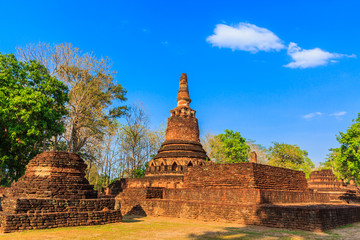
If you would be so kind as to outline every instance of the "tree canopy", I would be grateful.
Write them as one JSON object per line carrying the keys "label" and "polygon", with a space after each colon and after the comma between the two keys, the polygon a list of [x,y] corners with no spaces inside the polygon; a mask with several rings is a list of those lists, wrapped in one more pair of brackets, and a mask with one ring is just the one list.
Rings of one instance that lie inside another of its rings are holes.
{"label": "tree canopy", "polygon": [[353,120],[353,124],[349,127],[345,133],[341,132],[337,137],[337,139],[340,144],[340,148],[331,149],[332,152],[329,156],[327,165],[331,166],[334,170],[335,174],[342,179],[349,180],[353,179],[356,183],[360,184],[360,113],[357,119]]}
{"label": "tree canopy", "polygon": [[203,140],[204,147],[208,154],[210,158],[214,161],[218,163],[232,163],[247,162],[249,157],[250,147],[246,143],[246,139],[242,137],[239,132],[235,132],[232,130],[225,129],[225,133],[217,135],[207,134]]}
{"label": "tree canopy", "polygon": [[[65,120],[66,130],[64,136],[66,150],[81,154],[85,157],[103,137],[111,119],[121,116],[125,113],[126,107],[118,103],[126,100],[125,96],[126,91],[120,84],[115,82],[115,72],[111,70],[111,64],[108,58],[98,58],[92,53],[83,53],[79,49],[74,47],[69,43],[52,45],[44,43],[37,44],[30,44],[24,47],[17,49],[17,55],[24,60],[37,60],[47,68],[51,75],[57,78],[69,87],[69,104],[67,104],[67,109],[69,113]],[[115,99],[119,102],[113,105]]]}
{"label": "tree canopy", "polygon": [[13,180],[18,178],[22,175],[29,160],[46,147],[50,142],[51,137],[64,133],[63,123],[61,120],[67,112],[65,106],[68,100],[67,93],[67,88],[62,82],[51,76],[45,67],[39,63],[33,60],[25,62],[18,61],[13,54],[5,55],[0,54],[0,164],[1,184],[8,184]]}
{"label": "tree canopy", "polygon": [[273,146],[268,148],[268,164],[273,166],[282,167],[288,168],[296,170],[302,170],[306,174],[307,178],[311,172],[311,170],[314,166],[313,162],[309,159],[307,151],[300,149],[300,147],[296,145],[288,144],[283,143],[273,142]]}

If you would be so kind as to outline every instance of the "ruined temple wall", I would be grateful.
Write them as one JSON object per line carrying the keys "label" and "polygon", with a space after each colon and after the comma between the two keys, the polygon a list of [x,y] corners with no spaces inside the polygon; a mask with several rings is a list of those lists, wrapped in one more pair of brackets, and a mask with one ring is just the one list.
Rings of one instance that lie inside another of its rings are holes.
{"label": "ruined temple wall", "polygon": [[260,190],[260,203],[283,204],[297,204],[322,203],[329,203],[330,201],[329,195],[325,193],[315,193],[307,191],[291,191],[273,190],[269,190],[265,189],[267,190]]}
{"label": "ruined temple wall", "polygon": [[196,166],[187,169],[184,174],[184,187],[190,188],[195,187],[227,187],[250,188],[284,190],[293,190],[304,191],[308,190],[304,172],[294,170],[253,163],[237,163],[235,164],[217,164],[206,166],[207,167]]}
{"label": "ruined temple wall", "polygon": [[[307,192],[252,189],[231,189],[219,188],[215,189],[207,188],[177,189],[145,188],[127,189],[118,195],[117,199],[120,203],[122,214],[137,214],[141,215],[173,217],[218,221],[235,222],[252,225],[260,225],[272,227],[289,228],[307,230],[324,230],[353,222],[360,221],[360,206],[350,205],[335,205],[327,204],[309,205],[312,203],[328,203],[328,194],[323,194]],[[280,205],[284,203],[296,203],[300,205]],[[149,194],[149,191],[157,194]]]}
{"label": "ruined temple wall", "polygon": [[[194,202],[208,204],[212,203],[217,204],[219,203],[223,205],[240,204],[248,205],[257,204],[298,204],[300,205],[314,203],[329,203],[329,194],[294,191],[264,190],[256,189],[205,188],[195,188],[167,189],[155,187],[149,188],[134,188],[126,189],[116,197],[116,201],[120,204],[116,205],[121,209],[123,215],[132,214],[130,213],[145,205],[148,200],[161,199],[165,201],[169,201]],[[163,205],[161,212],[170,212],[173,210]]]}
{"label": "ruined temple wall", "polygon": [[167,175],[161,176],[163,175],[158,175],[156,176],[152,176],[140,178],[130,178],[126,179],[126,187],[129,188],[139,188],[154,187],[175,188],[179,188],[183,187],[183,176],[171,176]]}
{"label": "ruined temple wall", "polygon": [[184,187],[188,188],[205,187],[227,187],[250,188],[255,188],[254,174],[253,169],[251,164],[216,164],[203,167],[201,166],[196,166],[187,169],[184,174]]}
{"label": "ruined temple wall", "polygon": [[[324,230],[355,222],[360,221],[360,206],[352,205],[330,205],[330,195],[326,193],[320,193],[309,190],[304,182],[306,178],[302,172],[252,163],[244,163],[240,164],[222,164],[199,167],[190,167],[185,171],[183,188],[167,188],[166,185],[149,184],[150,177],[146,177],[139,181],[147,182],[146,187],[127,188],[116,197],[117,205],[123,215],[132,214],[186,218],[216,221],[230,221],[252,225],[309,230]],[[138,181],[134,179],[129,181]]]}
{"label": "ruined temple wall", "polygon": [[232,204],[247,203],[256,204],[270,203],[274,204],[285,203],[296,203],[300,204],[309,203],[326,203],[330,202],[329,195],[327,194],[298,191],[267,190],[255,189],[220,188],[185,188],[181,189],[164,189],[163,199],[188,201],[211,202],[215,203],[220,202],[226,204],[230,203]]}
{"label": "ruined temple wall", "polygon": [[315,193],[307,189],[305,175],[299,171],[252,163],[240,163],[238,164],[220,164],[205,166],[200,166],[188,167],[184,173],[184,177],[178,176],[157,176],[126,180],[126,187],[122,193],[117,196],[117,201],[121,201],[121,209],[123,214],[128,214],[136,205],[142,205],[145,200],[156,198],[174,201],[194,201],[208,203],[239,204],[262,204],[266,203],[279,204],[330,203],[329,194]]}
{"label": "ruined temple wall", "polygon": [[129,188],[122,192],[117,195],[115,199],[116,200],[115,209],[117,210],[121,210],[121,214],[124,215],[129,215],[133,214],[137,215],[138,214],[136,211],[138,208],[138,206],[142,206],[144,202],[146,199],[146,188]]}
{"label": "ruined temple wall", "polygon": [[77,154],[65,152],[60,152],[48,151],[37,155],[29,161],[29,163],[26,167],[25,174],[16,181],[11,184],[11,187],[6,189],[4,195],[7,197],[30,198],[48,198],[71,199],[92,199],[97,198],[97,192],[93,190],[93,186],[89,184],[88,180],[85,177],[86,164]]}
{"label": "ruined temple wall", "polygon": [[324,189],[339,190],[344,189],[346,188],[344,183],[340,180],[336,178],[332,171],[333,170],[323,169],[324,170],[317,171],[313,171],[310,175],[308,181],[309,188],[316,189]]}
{"label": "ruined temple wall", "polygon": [[6,188],[2,200],[2,211],[0,211],[0,231],[7,232],[23,230],[62,227],[84,225],[104,224],[107,223],[118,222],[122,220],[121,211],[115,209],[115,197],[98,198],[97,193],[85,178],[85,171],[86,165],[82,159],[76,154],[65,152],[45,152],[38,155],[29,162],[24,175],[17,182],[13,182],[10,188]]}
{"label": "ruined temple wall", "polygon": [[330,169],[322,169],[324,170],[317,171],[313,171],[310,175],[308,181],[309,188],[316,190],[323,191],[335,191],[333,192],[340,191],[358,191],[353,181],[350,181],[350,184],[345,184],[342,180],[338,179]]}
{"label": "ruined temple wall", "polygon": [[0,214],[1,228],[1,232],[10,232],[22,230],[43,229],[62,227],[81,226],[96,225],[110,223],[121,222],[122,218],[120,211],[116,210],[110,210],[106,211],[72,212],[42,213],[40,214]]}
{"label": "ruined temple wall", "polygon": [[143,203],[143,208],[148,215],[185,218],[216,221],[234,222],[251,225],[259,225],[271,227],[298,229],[312,231],[330,229],[339,226],[358,221],[360,221],[360,206],[345,206],[319,205],[297,206],[265,205],[245,204],[233,204],[211,203],[182,201],[162,200],[151,199],[153,200],[148,200]]}
{"label": "ruined temple wall", "polygon": [[174,200],[190,201],[209,202],[214,202],[233,203],[244,203],[249,202],[260,203],[260,194],[258,190],[254,189],[242,189],[220,188],[183,188],[181,189],[164,189],[163,199]]}
{"label": "ruined temple wall", "polygon": [[254,173],[256,188],[263,189],[289,190],[305,191],[309,190],[308,189],[307,180],[306,180],[304,172],[285,168],[277,167],[266,165],[261,164],[247,163],[252,165]]}
{"label": "ruined temple wall", "polygon": [[337,179],[337,178],[332,171],[328,169],[324,169],[319,171],[313,171],[310,175],[308,181],[308,185],[311,190],[315,192],[321,193],[325,193],[329,194],[331,201],[335,203],[360,203],[360,193],[353,181],[349,184],[345,184],[342,180]]}
{"label": "ruined temple wall", "polygon": [[115,198],[95,199],[70,200],[60,199],[39,199],[17,198],[19,199],[11,198],[5,198],[3,204],[3,208],[4,212],[11,214],[32,213],[40,213],[63,212],[70,212],[74,211],[80,212],[97,211],[101,211],[107,209],[114,209],[115,202]]}

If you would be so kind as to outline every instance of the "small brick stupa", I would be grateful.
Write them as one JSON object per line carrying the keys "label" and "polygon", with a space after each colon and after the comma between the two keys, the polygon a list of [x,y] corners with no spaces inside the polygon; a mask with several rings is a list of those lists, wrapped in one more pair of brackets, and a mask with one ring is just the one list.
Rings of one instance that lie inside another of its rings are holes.
{"label": "small brick stupa", "polygon": [[120,211],[114,209],[115,202],[114,198],[99,198],[97,193],[89,183],[85,176],[86,163],[76,154],[65,152],[45,152],[38,155],[29,162],[25,174],[18,181],[13,183],[10,188],[6,189],[3,197],[1,201],[2,209],[0,213],[1,225],[0,231],[7,232],[21,230],[74,226],[83,225],[92,225],[116,222],[122,221],[122,216]]}
{"label": "small brick stupa", "polygon": [[201,144],[199,138],[199,133],[198,120],[195,116],[196,111],[190,108],[191,101],[188,88],[187,75],[184,73],[181,74],[179,90],[177,98],[177,107],[170,111],[171,115],[168,120],[166,132],[166,139],[157,154],[152,161],[149,162],[149,166],[146,173],[146,176],[157,175],[161,174],[164,175],[182,175],[185,168],[200,165],[205,165],[210,164],[208,157]]}
{"label": "small brick stupa", "polygon": [[358,190],[353,180],[349,184],[345,184],[343,180],[337,179],[332,170],[328,169],[324,169],[319,171],[313,171],[310,175],[308,181],[309,188],[316,192],[321,193],[325,193],[329,194],[332,203],[340,203],[344,202],[351,203],[360,203],[360,195]]}

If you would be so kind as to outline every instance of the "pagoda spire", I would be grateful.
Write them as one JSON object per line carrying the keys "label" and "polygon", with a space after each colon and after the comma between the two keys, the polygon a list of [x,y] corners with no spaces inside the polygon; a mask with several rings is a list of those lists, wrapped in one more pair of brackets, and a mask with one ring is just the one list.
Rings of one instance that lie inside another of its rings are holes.
{"label": "pagoda spire", "polygon": [[180,84],[177,99],[177,105],[174,109],[170,110],[171,114],[167,122],[166,137],[157,154],[149,163],[146,172],[146,176],[169,175],[184,175],[184,172],[187,167],[196,166],[209,165],[213,162],[208,161],[208,157],[200,142],[198,120],[195,115],[197,111],[191,109],[189,105],[191,101],[188,88],[187,75],[182,72],[180,79]]}
{"label": "pagoda spire", "polygon": [[187,77],[186,73],[182,73],[181,76],[180,81],[179,90],[177,98],[177,106],[185,106],[189,107],[190,102],[191,104],[191,98],[190,100],[188,86]]}

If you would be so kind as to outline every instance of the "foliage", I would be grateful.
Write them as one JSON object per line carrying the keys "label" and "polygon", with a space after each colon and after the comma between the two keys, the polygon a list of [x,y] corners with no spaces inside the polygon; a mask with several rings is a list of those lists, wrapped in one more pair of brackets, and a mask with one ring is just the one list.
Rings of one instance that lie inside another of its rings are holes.
{"label": "foliage", "polygon": [[300,147],[296,145],[281,143],[273,142],[273,146],[268,149],[268,164],[273,166],[289,168],[291,169],[304,171],[307,178],[311,172],[312,168],[315,168],[313,163],[308,156],[307,151],[300,149]]}
{"label": "foliage", "polygon": [[221,143],[221,150],[224,156],[223,160],[221,161],[224,163],[232,163],[247,162],[249,157],[250,148],[246,143],[246,139],[242,137],[241,136],[239,132],[235,132],[231,130],[226,129],[224,134],[219,134],[218,136]]}
{"label": "foliage", "polygon": [[229,130],[226,129],[224,134],[214,135],[209,133],[205,134],[205,138],[202,139],[202,143],[204,148],[211,160],[217,163],[230,163],[247,162],[249,157],[250,147],[246,143],[246,139],[241,137],[240,133]]}
{"label": "foliage", "polygon": [[340,148],[331,149],[331,153],[327,165],[332,164],[335,174],[340,178],[347,180],[353,179],[358,184],[360,184],[360,113],[357,119],[353,120],[353,124],[347,129],[346,133],[341,132],[337,139],[340,144]]}
{"label": "foliage", "polygon": [[46,68],[36,61],[21,62],[16,59],[14,55],[0,55],[0,154],[1,184],[8,184],[13,180],[18,178],[24,173],[25,167],[29,160],[42,150],[46,149],[51,137],[63,133],[64,129],[61,120],[66,113],[65,104],[68,100],[66,86],[55,78],[50,76]]}
{"label": "foliage", "polygon": [[340,164],[337,160],[338,156],[340,152],[340,148],[333,148],[328,150],[331,152],[328,154],[325,162],[321,162],[319,168],[318,168],[319,170],[323,169],[327,169],[332,170],[332,171],[337,178],[340,179],[344,180],[346,181],[351,179],[346,179],[346,178],[342,173],[340,170]]}
{"label": "foliage", "polygon": [[147,162],[142,166],[133,170],[132,176],[135,178],[141,178],[145,176],[145,172],[147,167],[148,167],[148,162]]}
{"label": "foliage", "polygon": [[[45,65],[51,75],[56,77],[69,87],[69,103],[67,107],[69,113],[66,119],[66,131],[64,135],[66,150],[81,154],[86,157],[97,144],[101,142],[107,127],[110,123],[112,118],[118,117],[124,114],[126,106],[117,105],[117,107],[109,108],[115,100],[121,102],[126,100],[125,96],[126,90],[119,84],[115,83],[114,76],[115,72],[111,71],[111,65],[106,57],[98,59],[91,53],[82,53],[78,48],[74,48],[71,44],[65,44],[51,45],[43,43],[38,44],[30,44],[22,48],[17,49],[18,56],[25,60],[35,59]],[[91,155],[89,159],[94,158]]]}

